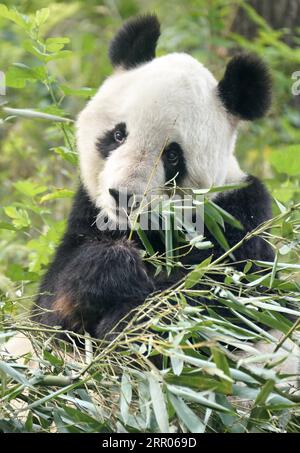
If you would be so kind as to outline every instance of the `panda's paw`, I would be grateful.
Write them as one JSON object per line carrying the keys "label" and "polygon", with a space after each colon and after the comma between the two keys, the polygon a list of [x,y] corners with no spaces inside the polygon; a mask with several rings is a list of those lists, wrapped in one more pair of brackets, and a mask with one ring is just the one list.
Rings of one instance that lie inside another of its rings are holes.
{"label": "panda's paw", "polygon": [[133,242],[126,239],[115,241],[108,247],[104,247],[102,257],[102,271],[100,277],[103,283],[102,289],[107,288],[108,293],[119,300],[142,300],[155,290],[154,284],[147,272],[141,257],[139,249],[135,246]]}
{"label": "panda's paw", "polygon": [[105,262],[111,266],[113,265],[117,268],[121,266],[124,266],[129,269],[133,272],[138,273],[142,271],[146,272],[142,261],[139,249],[135,245],[132,241],[125,239],[119,239],[121,240],[113,241],[110,245],[106,243],[103,249],[103,254],[102,256]]}

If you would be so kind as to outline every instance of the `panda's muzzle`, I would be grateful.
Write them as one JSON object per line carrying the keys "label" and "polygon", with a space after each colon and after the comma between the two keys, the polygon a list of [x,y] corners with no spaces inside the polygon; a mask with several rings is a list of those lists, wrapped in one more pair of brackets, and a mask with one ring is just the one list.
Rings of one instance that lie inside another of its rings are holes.
{"label": "panda's muzzle", "polygon": [[113,188],[109,188],[109,191],[110,195],[114,198],[116,205],[117,210],[122,210],[128,213],[132,212],[133,210],[138,208],[140,204],[139,200],[137,200],[135,195],[133,193],[129,193],[126,189],[122,191]]}

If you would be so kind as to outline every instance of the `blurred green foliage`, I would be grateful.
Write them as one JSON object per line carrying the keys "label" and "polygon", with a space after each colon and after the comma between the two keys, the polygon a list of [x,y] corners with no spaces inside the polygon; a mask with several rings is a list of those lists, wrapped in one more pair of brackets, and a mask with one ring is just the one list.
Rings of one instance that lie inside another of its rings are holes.
{"label": "blurred green foliage", "polygon": [[[255,52],[264,58],[271,68],[274,81],[274,99],[273,108],[268,118],[254,124],[242,125],[237,148],[237,155],[244,169],[264,179],[280,203],[289,204],[299,200],[300,134],[300,112],[292,92],[292,75],[300,66],[300,50],[286,45],[282,39],[284,32],[271,30],[264,20],[247,7],[250,18],[259,24],[259,35],[251,42],[230,32],[231,25],[238,6],[244,2],[223,0],[194,0],[180,1],[106,0],[76,1],[20,0],[3,2],[0,7],[0,33],[1,53],[0,70],[6,74],[7,95],[0,97],[0,147],[0,194],[1,198],[0,225],[0,288],[7,301],[26,301],[36,290],[36,284],[48,263],[63,232],[71,198],[78,182],[77,160],[73,121],[87,100],[112,70],[107,55],[108,43],[123,20],[132,15],[149,11],[157,13],[162,23],[162,35],[159,43],[158,54],[176,51],[189,52],[209,67],[218,77],[222,76],[228,57],[240,48]],[[287,228],[284,234],[290,234],[291,229]]]}

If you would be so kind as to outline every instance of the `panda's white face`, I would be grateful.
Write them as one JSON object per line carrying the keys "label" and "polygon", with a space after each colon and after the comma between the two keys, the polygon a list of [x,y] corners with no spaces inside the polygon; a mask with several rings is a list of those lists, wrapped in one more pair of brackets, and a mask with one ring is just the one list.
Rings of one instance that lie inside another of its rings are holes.
{"label": "panda's white face", "polygon": [[237,121],[228,113],[222,104],[217,91],[217,82],[211,73],[201,64],[189,55],[173,53],[153,60],[136,68],[128,70],[117,69],[114,75],[107,79],[79,116],[77,124],[77,136],[80,159],[82,181],[92,200],[110,216],[114,216],[116,202],[112,191],[122,192],[126,189],[129,194],[142,195],[158,189],[163,190],[166,182],[175,176],[179,187],[203,188],[241,180],[243,175],[233,155],[236,136]]}

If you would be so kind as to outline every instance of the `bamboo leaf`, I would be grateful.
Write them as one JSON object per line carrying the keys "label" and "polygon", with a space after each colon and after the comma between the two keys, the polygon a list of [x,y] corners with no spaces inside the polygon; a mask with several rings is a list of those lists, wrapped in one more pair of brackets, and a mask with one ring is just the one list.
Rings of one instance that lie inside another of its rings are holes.
{"label": "bamboo leaf", "polygon": [[121,383],[120,405],[120,409],[123,421],[124,421],[125,425],[127,424],[129,415],[129,409],[132,397],[132,386],[129,377],[126,373],[123,373]]}
{"label": "bamboo leaf", "polygon": [[178,416],[187,427],[191,433],[205,433],[205,425],[200,419],[188,406],[183,400],[182,398],[176,396],[169,392],[169,398]]}
{"label": "bamboo leaf", "polygon": [[169,428],[168,415],[166,407],[166,404],[160,383],[152,376],[154,375],[149,374],[148,377],[150,389],[150,393],[155,416],[159,429],[161,433],[169,433]]}
{"label": "bamboo leaf", "polygon": [[68,118],[57,116],[31,109],[20,109],[5,107],[3,107],[3,111],[10,115],[30,119],[38,119],[55,122],[63,122],[68,123],[73,122],[73,120]]}

